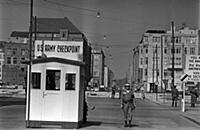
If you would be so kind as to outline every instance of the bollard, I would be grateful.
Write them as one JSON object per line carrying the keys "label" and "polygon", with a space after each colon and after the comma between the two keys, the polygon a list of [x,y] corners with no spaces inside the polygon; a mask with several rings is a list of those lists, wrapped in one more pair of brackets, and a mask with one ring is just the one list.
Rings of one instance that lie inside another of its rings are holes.
{"label": "bollard", "polygon": [[184,112],[185,112],[185,100],[183,99],[181,99],[181,111]]}

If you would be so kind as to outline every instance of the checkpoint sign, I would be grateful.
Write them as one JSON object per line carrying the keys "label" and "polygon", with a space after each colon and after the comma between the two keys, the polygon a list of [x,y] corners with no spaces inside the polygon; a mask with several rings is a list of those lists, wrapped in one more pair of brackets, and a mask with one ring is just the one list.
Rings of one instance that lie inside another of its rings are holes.
{"label": "checkpoint sign", "polygon": [[200,55],[186,55],[186,60],[185,73],[189,74],[188,75],[188,77],[187,81],[198,82],[200,82]]}

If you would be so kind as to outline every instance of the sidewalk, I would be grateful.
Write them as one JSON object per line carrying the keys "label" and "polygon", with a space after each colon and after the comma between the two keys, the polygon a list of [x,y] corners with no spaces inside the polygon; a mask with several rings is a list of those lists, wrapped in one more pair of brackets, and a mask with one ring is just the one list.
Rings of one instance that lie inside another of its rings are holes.
{"label": "sidewalk", "polygon": [[190,96],[186,96],[185,105],[185,112],[182,112],[181,105],[182,105],[181,102],[180,98],[178,102],[178,106],[177,108],[173,107],[171,107],[171,93],[167,93],[165,94],[165,98],[163,98],[164,96],[164,94],[157,94],[157,95],[154,93],[146,93],[146,97],[147,99],[160,105],[162,105],[167,107],[173,111],[177,111],[178,112],[183,116],[188,119],[194,122],[199,125],[200,125],[200,103],[198,99],[198,104],[196,104],[195,108],[191,108],[190,105]]}

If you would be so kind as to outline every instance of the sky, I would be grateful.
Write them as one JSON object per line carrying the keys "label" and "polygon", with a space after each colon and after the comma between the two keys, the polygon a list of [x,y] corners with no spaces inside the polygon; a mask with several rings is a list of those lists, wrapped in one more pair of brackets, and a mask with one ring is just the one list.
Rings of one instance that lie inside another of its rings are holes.
{"label": "sky", "polygon": [[[128,67],[132,62],[133,48],[138,45],[144,32],[151,29],[159,29],[166,30],[170,29],[171,21],[174,21],[176,28],[180,28],[184,24],[191,28],[198,28],[199,8],[198,0],[55,0],[34,0],[34,10],[33,12],[34,16],[46,18],[61,18],[66,17],[82,32],[83,32],[92,46],[100,48],[104,51],[106,58],[105,58],[107,66],[114,72],[115,78],[123,78],[128,71]],[[30,10],[29,6],[30,0],[0,0],[0,40],[7,40],[12,31],[28,31],[30,15],[29,16]],[[100,12],[101,17],[97,19],[97,12]]]}

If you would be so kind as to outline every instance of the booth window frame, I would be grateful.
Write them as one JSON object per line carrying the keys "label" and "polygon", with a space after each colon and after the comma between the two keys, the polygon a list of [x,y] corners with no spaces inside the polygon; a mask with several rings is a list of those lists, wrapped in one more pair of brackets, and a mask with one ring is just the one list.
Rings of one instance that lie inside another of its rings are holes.
{"label": "booth window frame", "polygon": [[61,87],[61,82],[60,84],[61,80],[61,70],[55,69],[46,69],[46,85],[45,90],[49,91],[48,90],[60,91]]}
{"label": "booth window frame", "polygon": [[76,73],[65,73],[65,90],[75,90],[76,86]]}
{"label": "booth window frame", "polygon": [[35,89],[41,89],[41,73],[39,72],[32,72],[32,88]]}

